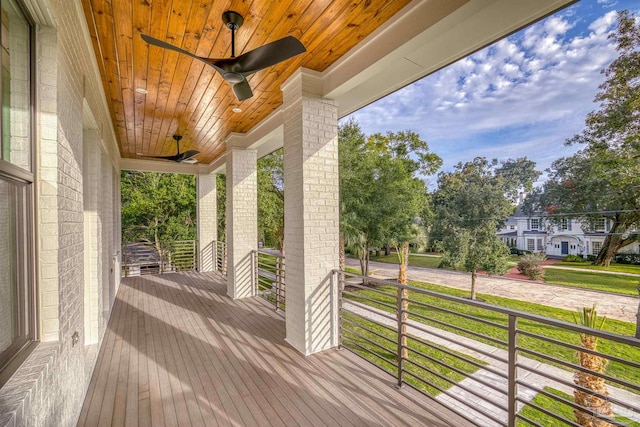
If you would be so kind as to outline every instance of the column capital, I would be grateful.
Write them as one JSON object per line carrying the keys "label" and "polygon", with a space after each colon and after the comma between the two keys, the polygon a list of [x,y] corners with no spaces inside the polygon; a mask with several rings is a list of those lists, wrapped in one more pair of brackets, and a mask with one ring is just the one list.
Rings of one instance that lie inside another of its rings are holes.
{"label": "column capital", "polygon": [[285,98],[291,97],[294,99],[302,96],[321,97],[323,96],[323,73],[313,70],[300,67],[280,86]]}
{"label": "column capital", "polygon": [[226,153],[234,149],[246,149],[247,143],[247,134],[245,133],[231,132],[225,141],[226,147]]}

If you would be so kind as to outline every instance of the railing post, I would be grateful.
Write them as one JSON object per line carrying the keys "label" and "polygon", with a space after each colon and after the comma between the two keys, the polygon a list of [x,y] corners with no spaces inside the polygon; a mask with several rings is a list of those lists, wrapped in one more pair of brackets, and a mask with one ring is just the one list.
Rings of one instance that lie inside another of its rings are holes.
{"label": "railing post", "polygon": [[276,311],[278,311],[280,306],[280,270],[281,260],[280,258],[276,256],[275,259],[275,266],[276,270],[275,275],[276,273],[275,282],[275,299]]}
{"label": "railing post", "polygon": [[517,362],[517,326],[518,320],[516,316],[511,314],[509,315],[508,332],[508,378],[507,403],[508,427],[516,427],[517,397],[518,393],[516,379],[517,381],[517,370],[516,366]]}
{"label": "railing post", "polygon": [[404,361],[406,357],[406,309],[404,304],[406,297],[406,290],[402,288],[398,288],[397,295],[397,336],[398,340],[397,345],[397,387],[399,388],[403,387],[403,381]]}
{"label": "railing post", "polygon": [[257,259],[258,255],[257,251],[253,250],[251,253],[251,264],[253,280],[253,296],[257,296],[258,294],[258,284],[257,286],[258,280]]}
{"label": "railing post", "polygon": [[[343,340],[342,342],[343,334],[343,302],[344,280],[344,274],[340,271],[338,276],[342,276],[342,280],[338,282],[338,342],[338,349],[342,351],[343,345]],[[333,274],[336,274],[336,271],[334,270]]]}

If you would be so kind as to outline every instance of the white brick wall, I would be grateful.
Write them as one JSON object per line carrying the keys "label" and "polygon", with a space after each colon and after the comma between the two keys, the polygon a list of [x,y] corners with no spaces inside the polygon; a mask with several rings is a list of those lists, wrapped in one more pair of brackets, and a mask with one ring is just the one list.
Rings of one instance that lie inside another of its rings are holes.
{"label": "white brick wall", "polygon": [[228,256],[227,261],[227,293],[232,299],[243,298],[253,295],[253,268],[251,260],[251,251],[257,249],[257,152],[253,150],[247,150],[228,148],[226,155],[226,231]]}
{"label": "white brick wall", "polygon": [[203,174],[197,176],[197,197],[198,201],[197,208],[197,224],[199,255],[199,272],[214,271],[215,267],[215,253],[216,247],[214,242],[217,240],[217,211],[216,174]]}
{"label": "white brick wall", "polygon": [[[80,0],[24,0],[29,10],[38,12],[34,17],[38,29],[36,50],[37,120],[38,180],[36,221],[38,225],[38,282],[39,287],[41,343],[17,372],[0,390],[0,425],[70,426],[76,423],[92,368],[85,370],[84,334],[85,330],[84,301],[84,213],[85,187],[95,191],[101,181],[105,187],[95,193],[103,209],[96,211],[100,219],[101,241],[90,248],[89,258],[101,261],[93,277],[108,281],[106,307],[111,306],[119,280],[111,273],[112,257],[119,249],[119,174],[114,134]],[[97,142],[102,148],[99,162],[88,186],[84,183],[83,144],[83,108],[89,109],[94,119]],[[80,343],[72,347],[71,336],[76,330],[80,335]]]}
{"label": "white brick wall", "polygon": [[287,266],[287,305],[286,328],[287,341],[305,355],[336,346],[336,291],[330,280],[331,270],[338,267],[339,199],[337,129],[337,106],[335,101],[314,96],[320,91],[319,79],[314,75],[303,72],[290,79],[283,89],[285,110],[284,123],[285,233],[285,242]]}

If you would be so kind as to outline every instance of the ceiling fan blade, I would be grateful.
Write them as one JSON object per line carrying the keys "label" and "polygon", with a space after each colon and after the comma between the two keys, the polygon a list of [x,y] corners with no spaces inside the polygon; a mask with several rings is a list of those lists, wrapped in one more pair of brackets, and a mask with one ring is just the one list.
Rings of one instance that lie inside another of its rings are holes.
{"label": "ceiling fan blade", "polygon": [[140,154],[138,153],[139,156],[150,158],[160,159],[164,160],[179,161],[179,159],[181,156],[182,155],[164,156],[151,156]]}
{"label": "ceiling fan blade", "polygon": [[211,63],[215,66],[222,69],[227,72],[240,73],[246,76],[286,60],[307,51],[299,40],[292,36],[288,36],[257,48],[234,58],[219,60]]}
{"label": "ceiling fan blade", "polygon": [[195,150],[189,150],[179,155],[180,158],[179,161],[184,161],[189,159],[198,154],[199,154],[199,151]]}
{"label": "ceiling fan blade", "polygon": [[239,101],[242,101],[252,97],[253,93],[248,81],[245,79],[240,82],[233,84],[232,87],[234,93]]}
{"label": "ceiling fan blade", "polygon": [[152,37],[147,35],[141,34],[142,39],[149,44],[157,46],[165,49],[172,50],[179,53],[184,54],[193,58],[204,62],[209,65],[212,65],[212,62],[219,61],[218,59],[209,59],[198,56],[192,53],[180,48],[176,46],[163,41]]}

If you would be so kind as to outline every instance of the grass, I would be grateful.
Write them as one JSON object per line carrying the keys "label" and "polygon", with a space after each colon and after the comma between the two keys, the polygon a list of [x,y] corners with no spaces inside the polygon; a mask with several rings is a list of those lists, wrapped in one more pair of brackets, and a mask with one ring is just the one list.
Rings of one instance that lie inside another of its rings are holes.
{"label": "grass", "polygon": [[[411,362],[405,362],[404,367],[409,374],[404,374],[404,381],[431,396],[435,396],[440,393],[438,388],[446,390],[477,370],[478,368],[465,360],[470,360],[483,365],[482,361],[455,352],[460,358],[448,354],[442,351],[440,346],[433,344],[427,345],[412,338],[408,338],[407,345],[410,349],[407,357]],[[381,368],[395,377],[397,376],[397,367],[396,363],[397,347],[396,333],[388,328],[370,320],[345,312],[343,319],[343,345]],[[463,375],[450,367],[452,366],[465,373]],[[422,368],[417,365],[428,366],[428,370]],[[424,378],[427,382],[420,380],[413,376]],[[448,382],[440,376],[449,378]]]}
{"label": "grass", "polygon": [[[537,394],[531,402],[557,415],[569,420],[574,421],[574,416],[572,407],[558,400],[549,397],[542,394]],[[532,421],[544,426],[560,426],[566,424],[540,411],[529,406],[525,406],[519,413]],[[569,401],[573,401],[573,397],[563,392],[545,386],[545,391],[549,393]],[[621,423],[631,427],[640,427],[640,423],[633,421],[621,416],[616,415],[615,419]],[[518,419],[517,426],[522,427],[531,426],[528,422]]]}
{"label": "grass", "polygon": [[615,263],[611,263],[609,267],[605,267],[600,265],[593,265],[588,262],[565,262],[563,261],[552,265],[559,266],[578,268],[588,270],[599,271],[603,271],[616,272],[636,274],[640,275],[640,265],[620,264]]}
{"label": "grass", "polygon": [[[507,341],[507,331],[499,327],[460,317],[455,313],[461,313],[501,325],[508,325],[508,316],[500,313],[411,291],[408,295],[412,300],[449,310],[450,313],[412,303],[409,310],[433,320],[425,320],[412,315],[413,320],[417,320],[430,325],[495,346],[505,348],[493,340]],[[572,323],[574,311],[566,310],[528,302],[482,294],[478,297],[490,304],[526,312]],[[520,347],[533,350],[568,362],[577,363],[577,358],[574,350],[532,337],[520,335],[518,343]],[[519,330],[530,332],[558,340],[563,343],[580,344],[579,334],[525,319],[520,319],[518,325]],[[626,360],[640,360],[640,348],[616,343],[605,340],[600,340],[599,350],[604,353],[616,356]],[[640,370],[632,369],[626,365],[613,361],[608,366],[607,373],[616,378],[624,379],[636,383],[640,383]],[[356,294],[384,303],[394,305],[396,288],[384,286],[375,289],[392,295],[381,295],[373,290],[361,290]],[[631,336],[635,333],[635,324],[607,318],[604,329],[617,334]],[[459,297],[468,297],[468,291],[459,290],[437,285],[415,282],[409,282],[412,286]],[[362,302],[387,311],[393,311],[382,305],[363,300]],[[480,338],[469,332],[457,331],[455,327],[482,334],[488,338]]]}
{"label": "grass", "polygon": [[601,291],[605,291],[634,296],[638,295],[637,289],[640,283],[640,278],[636,277],[608,274],[602,274],[595,272],[552,269],[548,268],[544,270],[544,278],[545,282],[552,284],[564,285]]}
{"label": "grass", "polygon": [[[640,284],[640,278],[628,276],[605,274],[600,274],[596,272],[563,270],[559,269],[545,269],[544,280],[548,283],[616,293],[624,295],[638,295],[637,289]],[[426,257],[410,255],[409,260],[409,266],[432,268],[438,268],[441,261],[441,257]],[[387,263],[398,264],[398,259],[395,253],[387,256],[371,257],[372,261],[386,262]],[[615,264],[616,267],[626,268],[630,271],[636,268],[636,271],[640,271],[640,266],[635,266],[620,264]],[[586,269],[590,264],[573,263],[560,263],[556,265],[584,265]],[[510,259],[517,260],[521,260],[519,256],[511,256]]]}
{"label": "grass", "polygon": [[[415,267],[434,268],[438,268],[441,261],[441,256],[417,256],[410,254],[409,259],[409,265]],[[392,254],[387,256],[371,257],[370,258],[371,261],[375,261],[395,264],[399,264],[398,258],[396,254]]]}

